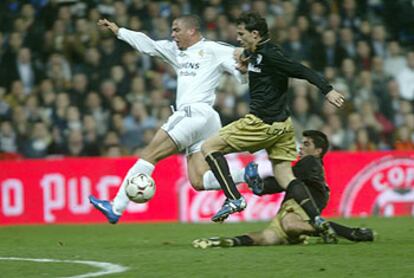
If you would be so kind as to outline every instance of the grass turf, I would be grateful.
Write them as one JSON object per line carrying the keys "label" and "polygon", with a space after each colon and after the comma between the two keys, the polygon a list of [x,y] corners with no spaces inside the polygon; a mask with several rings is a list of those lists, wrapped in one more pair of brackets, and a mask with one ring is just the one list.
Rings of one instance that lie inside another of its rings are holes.
{"label": "grass turf", "polygon": [[[338,245],[314,244],[303,246],[287,246],[253,247],[202,250],[193,248],[191,244],[193,239],[201,237],[237,235],[264,228],[266,223],[214,224],[143,224],[97,225],[55,225],[33,226],[12,226],[0,228],[0,257],[47,258],[70,260],[90,260],[108,262],[122,265],[130,268],[126,272],[110,275],[106,277],[286,277],[412,277],[414,270],[414,218],[369,218],[365,219],[339,219],[338,222],[350,225],[373,227],[380,235],[375,243],[353,243],[342,239]],[[42,263],[0,260],[0,277],[68,277],[99,270],[85,265],[58,263]]]}

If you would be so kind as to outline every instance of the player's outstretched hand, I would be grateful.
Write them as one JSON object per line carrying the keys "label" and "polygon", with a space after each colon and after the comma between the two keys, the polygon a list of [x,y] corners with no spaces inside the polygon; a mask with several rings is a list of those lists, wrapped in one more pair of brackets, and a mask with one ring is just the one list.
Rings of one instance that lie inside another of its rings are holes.
{"label": "player's outstretched hand", "polygon": [[343,105],[345,100],[343,95],[335,90],[333,88],[326,96],[326,97],[330,103],[339,108]]}
{"label": "player's outstretched hand", "polygon": [[99,21],[98,19],[97,25],[100,26],[105,27],[112,31],[115,35],[118,33],[119,27],[113,22],[109,21],[106,19],[100,19]]}

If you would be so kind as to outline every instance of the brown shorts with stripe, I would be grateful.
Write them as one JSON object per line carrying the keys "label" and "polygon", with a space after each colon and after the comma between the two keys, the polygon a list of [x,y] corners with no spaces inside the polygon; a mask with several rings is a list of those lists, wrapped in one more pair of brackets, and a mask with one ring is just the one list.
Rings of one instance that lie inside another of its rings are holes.
{"label": "brown shorts with stripe", "polygon": [[289,213],[293,213],[299,216],[300,219],[304,221],[309,221],[310,219],[309,217],[299,204],[293,199],[290,199],[283,203],[276,216],[272,220],[268,228],[274,232],[279,239],[281,239],[282,243],[287,244],[292,244],[299,243],[303,241],[303,237],[289,237],[284,230],[282,226],[282,219]]}
{"label": "brown shorts with stripe", "polygon": [[237,152],[246,151],[253,153],[262,149],[266,150],[270,159],[278,160],[291,161],[296,160],[297,155],[294,130],[291,119],[289,118],[283,122],[275,122],[271,125],[265,123],[259,118],[251,114],[247,114],[246,116],[220,129],[219,136]]}

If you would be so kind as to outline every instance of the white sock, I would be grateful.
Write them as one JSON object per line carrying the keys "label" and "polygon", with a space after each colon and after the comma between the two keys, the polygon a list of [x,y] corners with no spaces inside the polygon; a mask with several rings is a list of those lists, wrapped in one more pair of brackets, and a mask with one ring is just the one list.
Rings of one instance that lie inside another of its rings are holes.
{"label": "white sock", "polygon": [[[218,181],[211,170],[209,170],[204,173],[203,178],[203,182],[204,190],[219,190],[221,189],[220,185]],[[244,177],[244,168],[239,169],[231,168],[230,166],[230,172],[234,182],[237,185],[245,182]]]}
{"label": "white sock", "polygon": [[144,159],[139,159],[129,170],[123,180],[120,187],[119,188],[117,194],[113,200],[113,209],[114,213],[121,215],[125,210],[126,209],[129,202],[129,199],[126,194],[125,191],[126,182],[128,178],[139,173],[144,173],[151,176],[154,170],[155,166],[147,161],[143,160]]}

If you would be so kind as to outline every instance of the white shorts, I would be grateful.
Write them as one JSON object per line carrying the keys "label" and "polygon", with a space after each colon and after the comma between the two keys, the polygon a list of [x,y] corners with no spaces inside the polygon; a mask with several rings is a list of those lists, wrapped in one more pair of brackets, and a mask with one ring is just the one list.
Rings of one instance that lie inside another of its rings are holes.
{"label": "white shorts", "polygon": [[186,106],[179,110],[174,112],[168,119],[167,121],[161,128],[166,131],[175,143],[179,151],[186,150],[186,156],[200,151],[202,143],[209,137],[217,133],[221,127],[221,123],[219,115],[210,105],[202,103],[197,103]]}

